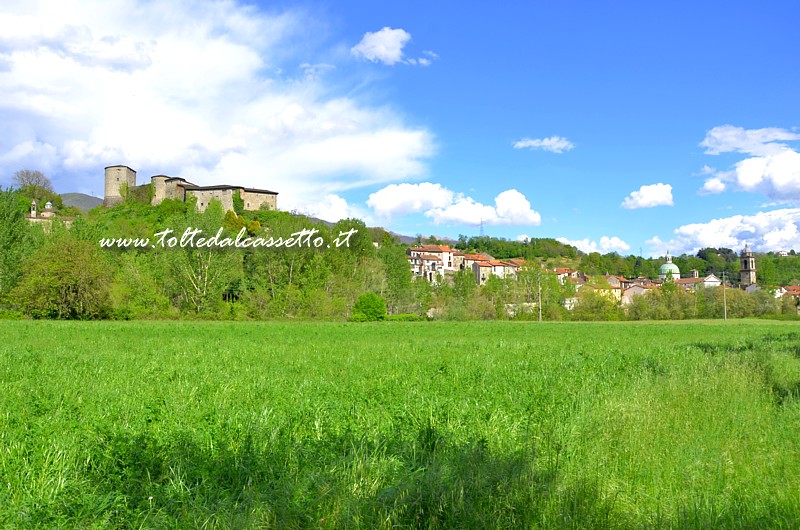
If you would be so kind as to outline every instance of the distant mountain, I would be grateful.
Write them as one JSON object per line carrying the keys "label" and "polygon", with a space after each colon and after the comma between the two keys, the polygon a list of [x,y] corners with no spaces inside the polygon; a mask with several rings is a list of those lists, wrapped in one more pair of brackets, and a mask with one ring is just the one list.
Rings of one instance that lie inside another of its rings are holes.
{"label": "distant mountain", "polygon": [[[405,244],[414,244],[418,241],[416,236],[410,236],[397,233],[390,230],[386,230],[390,235],[396,238],[400,243]],[[446,237],[436,237],[442,242],[449,245],[455,245],[458,241],[454,239]],[[423,236],[423,239],[426,239],[426,236]]]}
{"label": "distant mountain", "polygon": [[103,203],[103,199],[82,193],[65,193],[61,195],[64,206],[74,206],[83,211],[87,211],[100,205]]}

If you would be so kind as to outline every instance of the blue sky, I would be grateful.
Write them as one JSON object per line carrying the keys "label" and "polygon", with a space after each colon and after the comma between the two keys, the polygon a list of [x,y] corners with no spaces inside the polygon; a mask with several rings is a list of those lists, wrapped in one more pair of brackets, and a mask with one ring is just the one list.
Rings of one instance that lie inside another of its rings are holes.
{"label": "blue sky", "polygon": [[203,184],[231,183],[278,190],[280,208],[308,212],[330,220],[352,215],[401,233],[448,236],[485,234],[512,239],[525,236],[562,238],[587,251],[654,254],[692,252],[707,246],[739,248],[746,242],[758,250],[800,249],[800,126],[797,39],[800,5],[795,2],[512,2],[499,7],[463,2],[321,2],[247,4],[236,2],[29,2],[0,11],[0,118],[6,131],[0,138],[0,185],[8,185],[16,169],[42,169],[58,190],[102,194],[102,172],[105,165],[125,164],[137,169],[140,183],[161,172]]}

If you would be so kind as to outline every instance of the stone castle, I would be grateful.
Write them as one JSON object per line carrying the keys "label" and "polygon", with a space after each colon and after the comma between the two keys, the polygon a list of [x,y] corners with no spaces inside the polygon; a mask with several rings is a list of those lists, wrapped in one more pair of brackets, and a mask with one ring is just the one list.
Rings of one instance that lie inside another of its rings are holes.
{"label": "stone castle", "polygon": [[[156,175],[151,177],[152,194],[151,205],[158,205],[165,199],[172,199],[184,201],[192,197],[196,197],[198,210],[203,211],[207,208],[212,198],[221,201],[224,211],[234,210],[233,198],[238,193],[243,202],[244,210],[277,209],[277,192],[231,185],[198,186],[180,177],[171,177],[164,175]],[[136,171],[126,165],[113,165],[105,168],[104,206],[108,207],[121,203],[126,195],[147,185],[137,186],[136,181]]]}

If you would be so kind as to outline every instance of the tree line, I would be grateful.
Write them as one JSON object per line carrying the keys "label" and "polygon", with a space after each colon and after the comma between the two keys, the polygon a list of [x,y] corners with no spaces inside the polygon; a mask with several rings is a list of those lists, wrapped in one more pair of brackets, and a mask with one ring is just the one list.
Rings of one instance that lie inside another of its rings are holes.
{"label": "tree line", "polygon": [[[234,211],[224,212],[221,203],[213,201],[204,212],[197,211],[194,201],[166,200],[154,207],[144,198],[132,197],[112,208],[99,207],[84,214],[64,206],[46,178],[24,172],[16,182],[17,187],[0,192],[0,315],[66,319],[179,319],[268,319],[275,318],[364,319],[364,315],[385,313],[394,318],[587,320],[717,318],[724,313],[721,290],[708,289],[692,293],[671,286],[635,299],[628,308],[622,308],[602,278],[603,274],[656,277],[660,260],[630,256],[586,254],[552,239],[533,239],[522,242],[487,237],[461,238],[455,246],[469,252],[486,252],[498,258],[522,257],[529,262],[514,279],[491,278],[484,286],[478,286],[471,271],[459,271],[450,280],[433,284],[413,279],[404,246],[382,229],[369,228],[358,219],[347,219],[331,225],[292,213],[266,210],[245,211],[240,200],[234,200]],[[214,235],[222,227],[222,237],[285,237],[310,228],[328,244],[344,233],[353,232],[346,246],[279,248],[198,248],[193,246],[169,248],[100,248],[100,239],[148,239],[167,228],[180,235],[189,227]],[[766,290],[752,295],[730,288],[727,294],[728,316],[753,316],[797,313],[790,301],[775,300]],[[705,249],[696,256],[680,256],[673,259],[683,271],[696,267],[702,274],[726,272],[733,278],[738,271],[738,256],[727,249]],[[758,256],[759,276],[786,284],[797,277],[798,257]],[[23,218],[33,200],[50,200],[59,214],[75,216],[69,229],[59,221],[32,225]],[[570,283],[562,284],[551,270],[553,264],[572,266],[592,276],[588,286],[577,291]]]}

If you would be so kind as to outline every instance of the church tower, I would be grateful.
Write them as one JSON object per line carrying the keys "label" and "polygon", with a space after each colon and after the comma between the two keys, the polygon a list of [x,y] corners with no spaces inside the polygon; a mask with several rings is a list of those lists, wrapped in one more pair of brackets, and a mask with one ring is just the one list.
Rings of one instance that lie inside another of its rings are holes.
{"label": "church tower", "polygon": [[741,254],[740,277],[741,285],[742,289],[756,284],[756,271],[755,258],[753,252],[749,250],[749,249],[746,243],[744,249]]}

